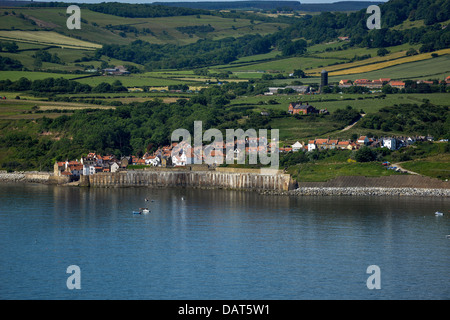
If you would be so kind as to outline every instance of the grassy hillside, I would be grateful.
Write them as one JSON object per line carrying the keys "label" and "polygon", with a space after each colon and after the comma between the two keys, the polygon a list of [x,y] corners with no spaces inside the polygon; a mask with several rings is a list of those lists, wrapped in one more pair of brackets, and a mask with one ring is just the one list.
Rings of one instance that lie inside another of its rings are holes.
{"label": "grassy hillside", "polygon": [[[129,18],[95,12],[81,6],[81,30],[67,30],[66,21],[69,16],[65,7],[53,8],[14,8],[14,10],[0,8],[0,30],[5,30],[34,31],[38,30],[45,31],[51,30],[68,36],[99,44],[126,44],[138,39],[159,44],[167,43],[178,44],[188,44],[204,38],[217,39],[225,37],[252,34],[267,34],[272,33],[288,25],[281,23],[274,23],[254,20],[203,15],[168,17],[142,18]],[[211,32],[186,34],[176,28],[187,26],[209,26],[215,29]],[[15,39],[20,40],[20,33]]]}

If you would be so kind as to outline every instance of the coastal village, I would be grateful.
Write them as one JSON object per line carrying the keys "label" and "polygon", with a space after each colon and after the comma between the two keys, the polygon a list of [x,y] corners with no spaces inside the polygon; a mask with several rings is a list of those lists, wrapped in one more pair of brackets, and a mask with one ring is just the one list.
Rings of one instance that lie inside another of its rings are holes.
{"label": "coastal village", "polygon": [[[123,156],[119,159],[112,155],[103,156],[92,152],[86,156],[79,159],[54,163],[54,176],[69,176],[76,181],[81,175],[86,176],[104,172],[115,172],[127,170],[130,166],[142,166],[135,168],[154,167],[180,167],[200,163],[205,163],[206,158],[213,159],[213,163],[207,163],[216,166],[226,162],[225,159],[232,159],[236,161],[247,155],[262,152],[277,152],[281,153],[300,152],[312,152],[316,150],[358,150],[364,146],[372,148],[386,148],[392,151],[412,145],[417,141],[434,141],[433,136],[389,136],[376,138],[365,136],[352,140],[342,140],[338,138],[319,138],[306,141],[297,141],[293,144],[288,146],[280,146],[278,141],[269,143],[266,139],[248,137],[241,141],[214,143],[204,147],[192,147],[185,141],[161,147],[151,153],[147,152],[140,157],[133,155]],[[394,80],[387,78],[381,78],[376,80],[360,79],[353,80],[343,79],[339,81],[339,88],[363,87],[373,90],[379,90],[386,86],[398,89],[405,89],[406,82]],[[305,116],[316,114],[326,115],[330,112],[326,109],[317,109],[308,102],[295,102],[289,104],[287,114]],[[265,95],[271,95],[289,92],[301,95],[315,94],[310,86],[300,85],[280,88],[269,88]],[[103,70],[104,74],[127,74],[127,70],[121,66]],[[324,69],[321,74],[320,93],[328,84],[328,72]],[[411,82],[419,85],[434,85],[439,83],[421,80]],[[450,75],[440,84],[450,85]],[[266,112],[260,112],[263,116],[269,114]]]}
{"label": "coastal village", "polygon": [[[270,143],[262,138],[247,137],[244,141],[235,140],[234,143],[213,143],[203,147],[192,147],[183,141],[162,147],[151,153],[146,153],[140,157],[132,155],[119,158],[113,155],[102,155],[92,152],[78,159],[54,162],[54,176],[69,176],[75,181],[82,175],[86,176],[104,172],[112,173],[126,170],[130,168],[159,167],[183,167],[197,163],[205,163],[207,156],[213,157],[215,166],[225,162],[227,151],[234,161],[238,160],[240,156],[241,145],[245,146],[245,155],[260,152],[269,152],[276,143]],[[429,136],[387,137],[375,138],[360,136],[356,141],[325,138],[316,139],[305,141],[297,141],[292,145],[280,147],[276,146],[276,151],[281,153],[304,152],[309,152],[325,150],[357,150],[365,146],[372,148],[386,148],[390,150],[394,150],[412,145],[417,141],[434,141],[433,137]]]}

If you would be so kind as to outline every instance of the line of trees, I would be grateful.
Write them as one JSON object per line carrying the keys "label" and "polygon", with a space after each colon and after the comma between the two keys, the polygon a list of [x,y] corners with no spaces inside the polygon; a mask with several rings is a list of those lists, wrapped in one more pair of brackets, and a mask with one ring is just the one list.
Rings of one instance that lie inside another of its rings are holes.
{"label": "line of trees", "polygon": [[[40,94],[43,93],[87,93],[92,92],[96,93],[119,92],[127,91],[127,88],[123,86],[120,80],[116,80],[113,84],[103,82],[94,87],[71,80],[62,78],[48,78],[40,80],[30,80],[24,77],[22,77],[16,81],[6,80],[0,80],[0,91],[32,91]],[[0,67],[1,65],[1,58],[0,60]]]}

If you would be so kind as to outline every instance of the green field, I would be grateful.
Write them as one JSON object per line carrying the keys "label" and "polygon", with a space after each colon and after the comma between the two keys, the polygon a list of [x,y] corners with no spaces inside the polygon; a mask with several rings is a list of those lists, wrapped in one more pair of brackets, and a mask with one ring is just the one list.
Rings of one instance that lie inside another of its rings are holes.
{"label": "green field", "polygon": [[444,180],[450,179],[450,159],[446,159],[445,161],[439,161],[441,162],[433,161],[415,161],[403,163],[400,165],[405,169],[427,176]]}
{"label": "green field", "polygon": [[[379,70],[366,72],[359,74],[353,74],[337,76],[329,76],[329,83],[337,83],[343,79],[348,79],[352,80],[359,79],[378,79],[387,77],[393,79],[405,80],[410,79],[422,80],[435,79],[443,80],[450,75],[450,55],[446,55],[435,58],[392,66]],[[320,83],[320,77],[316,77],[314,78],[308,78],[307,81],[311,83]]]}
{"label": "green field", "polygon": [[340,176],[358,176],[375,177],[401,174],[392,170],[388,170],[379,163],[378,162],[362,163],[347,163],[343,162],[339,163],[331,163],[318,162],[314,163],[309,163],[296,165],[289,168],[288,171],[297,182],[325,182]]}
{"label": "green field", "polygon": [[[33,98],[15,93],[9,95],[5,95],[0,92],[0,96],[6,96],[7,100],[0,100],[0,120],[6,121],[7,120],[21,120],[19,119],[34,120],[44,117],[51,118],[57,118],[64,114],[70,115],[73,110],[86,109],[107,109],[113,107],[107,106],[100,106],[92,104],[88,104],[63,102],[53,102],[35,99],[31,100]],[[19,95],[20,100],[14,99]],[[59,112],[54,112],[55,109]]]}

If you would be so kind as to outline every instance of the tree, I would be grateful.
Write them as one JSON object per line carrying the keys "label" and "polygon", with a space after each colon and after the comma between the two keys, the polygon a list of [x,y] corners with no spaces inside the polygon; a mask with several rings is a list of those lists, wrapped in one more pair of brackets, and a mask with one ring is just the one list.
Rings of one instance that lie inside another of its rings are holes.
{"label": "tree", "polygon": [[389,51],[385,48],[381,48],[377,51],[377,55],[381,57],[382,57],[389,53]]}
{"label": "tree", "polygon": [[296,69],[295,71],[294,69],[293,76],[296,78],[303,78],[305,77],[305,73],[304,71],[300,69]]}
{"label": "tree", "polygon": [[36,69],[40,69],[42,66],[42,60],[39,58],[35,58],[33,64],[33,65],[35,68]]}
{"label": "tree", "polygon": [[376,152],[373,151],[373,150],[366,146],[364,146],[358,150],[355,155],[355,160],[358,162],[370,162],[375,160],[376,158]]}
{"label": "tree", "polygon": [[300,55],[306,52],[307,48],[307,43],[305,40],[301,39],[293,42],[289,41],[282,46],[282,52],[283,56],[298,55]]}
{"label": "tree", "polygon": [[16,53],[17,52],[19,47],[18,46],[16,43],[17,42],[7,42],[3,44],[3,48],[8,52],[12,53]]}
{"label": "tree", "polygon": [[413,56],[418,54],[417,50],[413,49],[415,48],[411,48],[406,52],[406,56]]}
{"label": "tree", "polygon": [[111,92],[112,90],[112,86],[108,83],[103,82],[98,85],[91,91],[99,93]]}

